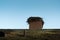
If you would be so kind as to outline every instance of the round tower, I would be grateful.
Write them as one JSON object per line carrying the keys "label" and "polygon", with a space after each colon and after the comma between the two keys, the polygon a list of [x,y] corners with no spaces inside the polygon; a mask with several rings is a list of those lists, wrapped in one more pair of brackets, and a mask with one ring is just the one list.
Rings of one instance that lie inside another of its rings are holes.
{"label": "round tower", "polygon": [[27,20],[28,25],[29,23],[29,29],[32,30],[38,30],[43,28],[44,22],[42,18],[40,17],[29,17]]}

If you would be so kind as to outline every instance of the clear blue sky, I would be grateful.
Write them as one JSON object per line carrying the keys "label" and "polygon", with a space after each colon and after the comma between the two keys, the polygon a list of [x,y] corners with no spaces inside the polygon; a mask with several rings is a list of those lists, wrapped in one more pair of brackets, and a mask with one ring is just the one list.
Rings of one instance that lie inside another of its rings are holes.
{"label": "clear blue sky", "polygon": [[26,21],[28,17],[29,18],[31,16],[37,16],[42,17],[45,22],[43,29],[60,29],[60,0],[0,0],[0,29],[29,29],[29,27]]}

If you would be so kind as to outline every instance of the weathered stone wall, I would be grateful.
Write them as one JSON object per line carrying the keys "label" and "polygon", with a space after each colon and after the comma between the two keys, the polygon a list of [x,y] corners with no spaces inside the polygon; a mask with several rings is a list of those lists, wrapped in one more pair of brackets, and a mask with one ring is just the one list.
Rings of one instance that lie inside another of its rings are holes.
{"label": "weathered stone wall", "polygon": [[[7,34],[7,33],[5,33],[5,37],[3,37],[2,39],[7,39],[8,40],[8,39],[11,39],[11,40],[13,39],[13,40],[18,40],[18,39],[21,40],[21,39],[24,39],[25,40],[26,39],[26,40],[33,40],[34,39],[34,40],[59,40],[60,39],[60,31],[57,30],[57,31],[52,31],[52,30],[50,31],[50,30],[13,30],[13,31],[10,31],[10,32],[8,31],[9,33]],[[4,32],[5,32],[5,31]],[[1,38],[1,37],[0,38]]]}

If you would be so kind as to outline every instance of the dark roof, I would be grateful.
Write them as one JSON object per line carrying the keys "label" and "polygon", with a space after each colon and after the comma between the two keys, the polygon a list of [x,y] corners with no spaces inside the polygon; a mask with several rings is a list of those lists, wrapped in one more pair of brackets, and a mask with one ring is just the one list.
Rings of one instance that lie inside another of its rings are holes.
{"label": "dark roof", "polygon": [[40,17],[29,17],[27,20],[28,23],[38,21],[40,21],[44,22],[42,18]]}

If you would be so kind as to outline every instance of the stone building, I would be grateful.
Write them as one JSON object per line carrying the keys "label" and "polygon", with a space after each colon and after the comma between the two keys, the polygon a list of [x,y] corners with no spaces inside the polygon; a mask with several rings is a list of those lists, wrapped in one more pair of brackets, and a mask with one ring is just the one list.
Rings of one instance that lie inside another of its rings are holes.
{"label": "stone building", "polygon": [[43,28],[44,22],[42,18],[40,17],[29,17],[27,20],[28,25],[29,23],[29,29],[32,30],[38,30]]}

